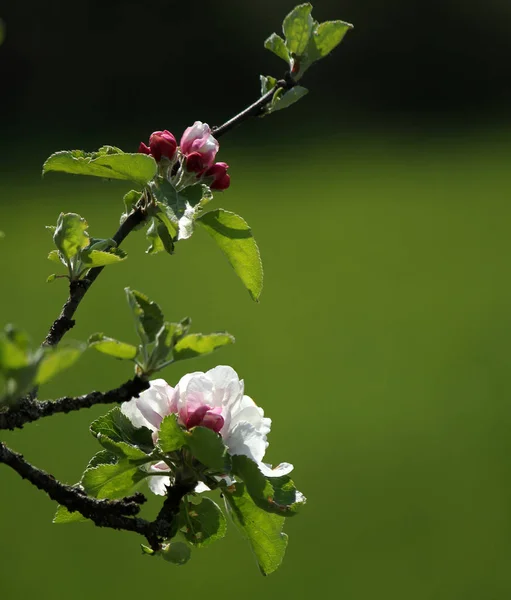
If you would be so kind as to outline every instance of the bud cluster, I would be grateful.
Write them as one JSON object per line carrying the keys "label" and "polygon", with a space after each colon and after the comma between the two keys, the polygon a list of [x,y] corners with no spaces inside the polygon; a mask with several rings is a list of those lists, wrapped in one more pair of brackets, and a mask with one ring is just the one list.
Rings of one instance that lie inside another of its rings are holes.
{"label": "bud cluster", "polygon": [[181,138],[179,147],[173,134],[166,130],[153,132],[149,139],[149,146],[141,141],[138,152],[152,156],[159,164],[160,169],[177,189],[181,189],[199,182],[205,183],[213,190],[221,191],[227,189],[230,184],[230,176],[227,172],[228,166],[225,162],[215,162],[215,158],[219,148],[219,143],[212,134],[208,124],[197,121],[185,130]]}

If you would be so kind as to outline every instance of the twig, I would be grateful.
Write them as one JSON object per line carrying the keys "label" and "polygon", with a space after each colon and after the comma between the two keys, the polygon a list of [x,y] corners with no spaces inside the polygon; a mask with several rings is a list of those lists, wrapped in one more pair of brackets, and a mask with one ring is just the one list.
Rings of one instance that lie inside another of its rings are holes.
{"label": "twig", "polygon": [[[84,279],[76,281],[70,283],[70,291],[69,296],[62,308],[60,315],[53,323],[44,341],[42,346],[56,346],[68,331],[74,327],[75,323],[73,316],[88,290],[105,267],[97,267],[91,269]],[[285,78],[277,82],[276,86],[265,94],[255,102],[219,127],[213,128],[212,133],[217,138],[223,135],[241,123],[254,116],[260,115],[266,105],[270,103],[279,89],[290,89],[297,84],[287,73]],[[146,217],[143,208],[139,207],[134,209],[120,227],[113,237],[118,247],[122,242],[136,226],[142,223]]]}
{"label": "twig", "polygon": [[23,399],[15,406],[4,412],[0,412],[0,430],[22,428],[24,424],[59,413],[65,413],[91,407],[98,404],[120,403],[129,400],[134,397],[138,397],[140,393],[149,388],[149,382],[138,377],[134,377],[117,388],[103,393],[95,391],[79,397],[65,397],[52,401],[37,401],[30,398]]}
{"label": "twig", "polygon": [[289,90],[297,84],[290,76],[286,75],[286,78],[278,81],[274,88],[270,90],[255,102],[222,125],[212,129],[212,134],[217,138],[223,135],[238,125],[252,117],[262,114],[264,107],[270,103],[279,89]]}
{"label": "twig", "polygon": [[[60,315],[53,323],[43,343],[43,346],[54,346],[58,344],[66,333],[75,326],[75,322],[73,317],[81,301],[92,284],[97,278],[104,268],[104,267],[91,268],[84,279],[76,281],[70,282],[70,293],[68,298],[62,308]],[[137,206],[129,215],[119,228],[113,237],[118,247],[122,242],[136,226],[142,223],[146,216],[143,208]]]}
{"label": "twig", "polygon": [[71,512],[78,512],[92,521],[96,526],[135,532],[145,537],[153,550],[158,552],[163,541],[173,536],[177,527],[177,517],[182,498],[193,490],[194,483],[179,483],[169,488],[163,507],[155,520],[151,522],[135,516],[139,513],[141,505],[146,502],[145,496],[140,493],[118,500],[97,499],[86,495],[80,488],[67,485],[60,482],[51,475],[35,467],[26,461],[22,455],[11,450],[0,441],[0,463],[4,463],[39,489],[45,491],[51,499],[66,507]]}

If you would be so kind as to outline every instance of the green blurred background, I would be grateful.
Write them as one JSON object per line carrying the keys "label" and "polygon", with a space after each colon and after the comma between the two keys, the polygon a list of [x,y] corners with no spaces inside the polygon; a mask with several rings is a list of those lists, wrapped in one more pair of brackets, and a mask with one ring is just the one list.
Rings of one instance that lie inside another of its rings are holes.
{"label": "green blurred background", "polygon": [[[137,598],[145,594],[257,598],[333,596],[355,600],[505,600],[511,594],[511,406],[510,399],[511,333],[509,267],[511,84],[506,69],[511,55],[509,3],[496,0],[485,2],[483,16],[476,2],[316,2],[317,19],[344,18],[357,26],[340,48],[306,77],[311,95],[290,110],[246,125],[223,139],[219,158],[231,164],[232,189],[215,197],[215,204],[242,214],[252,226],[261,248],[266,278],[260,305],[254,304],[209,238],[201,230],[173,256],[144,256],[146,244],[141,232],[126,240],[129,260],[104,272],[79,310],[72,338],[81,339],[98,330],[134,342],[135,336],[123,291],[125,285],[141,290],[160,303],[169,319],[192,316],[195,331],[228,330],[237,337],[236,345],[207,358],[169,368],[162,375],[174,384],[184,372],[230,363],[245,380],[247,391],[274,421],[267,460],[294,462],[296,482],[310,500],[300,516],[287,521],[290,544],[281,570],[268,578],[261,577],[248,547],[234,529],[211,549],[195,551],[192,562],[180,568],[140,555],[137,537],[86,525],[52,526],[53,503],[8,469],[0,466],[0,596],[7,599]],[[2,321],[17,323],[41,341],[67,295],[64,282],[44,283],[54,265],[45,258],[53,243],[45,224],[54,224],[59,211],[76,211],[87,218],[93,236],[108,237],[115,230],[127,185],[54,175],[40,179],[40,165],[51,151],[75,146],[91,150],[106,142],[132,150],[156,128],[179,132],[196,118],[219,123],[256,98],[258,71],[280,74],[278,60],[264,54],[261,43],[294,4],[286,1],[246,3],[102,2],[23,4],[12,1],[1,7],[8,34],[0,52],[1,115],[0,170],[0,260]],[[62,480],[74,484],[97,445],[86,427],[103,410],[97,409],[47,419],[1,438]],[[112,388],[130,376],[130,366],[91,352],[41,393],[46,398]]]}

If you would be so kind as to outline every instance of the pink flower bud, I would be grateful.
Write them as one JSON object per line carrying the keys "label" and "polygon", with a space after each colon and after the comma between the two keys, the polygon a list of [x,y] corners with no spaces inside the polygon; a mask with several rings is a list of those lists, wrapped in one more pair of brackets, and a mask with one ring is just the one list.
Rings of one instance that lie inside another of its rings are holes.
{"label": "pink flower bud", "polygon": [[177,145],[176,140],[172,133],[166,130],[162,131],[157,131],[151,134],[149,141],[149,147],[152,155],[158,163],[162,157],[165,157],[172,161],[176,153]]}
{"label": "pink flower bud", "polygon": [[187,156],[193,153],[200,153],[203,157],[205,168],[212,165],[219,148],[219,142],[212,136],[210,127],[205,123],[196,120],[193,126],[186,129],[181,139],[180,144],[182,153]]}
{"label": "pink flower bud", "polygon": [[193,152],[186,156],[186,167],[187,171],[192,172],[199,173],[207,169],[208,165],[205,164],[204,155],[198,152]]}
{"label": "pink flower bud", "polygon": [[138,153],[142,153],[144,154],[149,155],[151,154],[151,150],[150,149],[145,143],[141,142],[138,149]]}
{"label": "pink flower bud", "polygon": [[221,191],[227,189],[230,185],[230,176],[227,172],[228,166],[225,162],[218,162],[209,168],[204,174],[204,178],[213,177],[213,180],[211,184],[209,184],[211,189]]}

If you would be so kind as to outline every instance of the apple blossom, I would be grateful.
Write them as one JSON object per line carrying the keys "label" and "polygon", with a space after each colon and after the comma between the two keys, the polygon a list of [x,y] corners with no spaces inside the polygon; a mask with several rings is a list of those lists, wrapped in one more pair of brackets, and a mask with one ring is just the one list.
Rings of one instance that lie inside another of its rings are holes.
{"label": "apple blossom", "polygon": [[[264,475],[278,477],[288,474],[294,468],[289,463],[283,463],[274,469],[262,462],[268,444],[267,437],[271,427],[271,420],[264,416],[264,411],[248,396],[244,394],[244,383],[230,366],[218,366],[206,372],[195,372],[183,376],[174,389],[162,379],[152,381],[149,389],[142,392],[140,396],[122,404],[121,410],[137,428],[144,426],[153,431],[153,441],[157,440],[159,428],[164,417],[170,414],[177,414],[180,426],[189,429],[196,426],[208,427],[219,434],[231,455],[244,455],[254,461]],[[160,475],[170,468],[162,461],[150,466],[150,471],[160,476],[150,478],[149,485],[154,493],[164,495],[170,482],[169,478]],[[202,491],[207,488],[202,485],[196,491]]]}
{"label": "apple blossom", "polygon": [[[197,153],[201,155],[202,159],[202,169],[212,166],[219,148],[219,142],[212,136],[210,126],[197,120],[192,126],[187,128],[183,134],[180,143],[181,152],[187,157],[193,153]],[[193,160],[197,161],[198,156]],[[190,169],[194,171],[197,169]]]}

